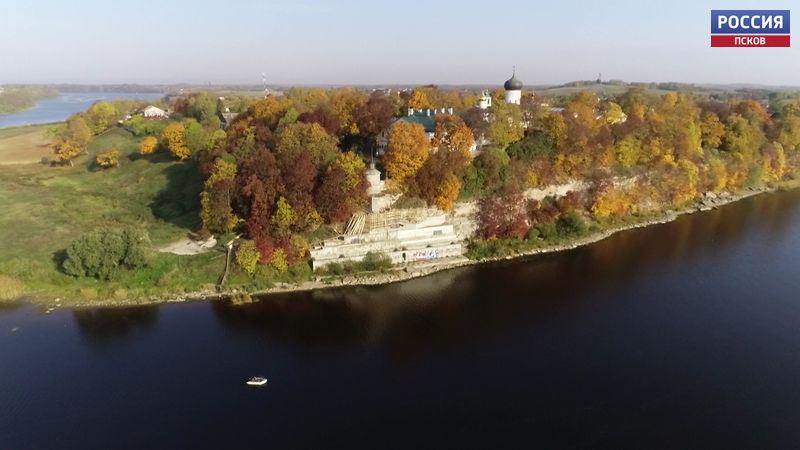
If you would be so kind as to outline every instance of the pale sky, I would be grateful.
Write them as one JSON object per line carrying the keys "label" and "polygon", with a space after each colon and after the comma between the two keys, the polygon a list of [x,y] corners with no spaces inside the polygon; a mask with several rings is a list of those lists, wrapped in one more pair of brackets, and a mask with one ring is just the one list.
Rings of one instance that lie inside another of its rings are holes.
{"label": "pale sky", "polygon": [[800,36],[794,37],[792,48],[709,48],[710,9],[790,9],[797,1],[771,0],[768,5],[739,0],[674,0],[540,1],[426,0],[382,1],[378,0],[294,1],[260,0],[139,0],[135,1],[81,0],[5,0],[0,3],[0,83],[168,83],[259,84],[264,71],[272,84],[502,84],[516,64],[518,77],[528,85],[555,84],[581,79],[594,79],[600,71],[605,79],[710,83],[751,83],[775,85],[800,85]]}

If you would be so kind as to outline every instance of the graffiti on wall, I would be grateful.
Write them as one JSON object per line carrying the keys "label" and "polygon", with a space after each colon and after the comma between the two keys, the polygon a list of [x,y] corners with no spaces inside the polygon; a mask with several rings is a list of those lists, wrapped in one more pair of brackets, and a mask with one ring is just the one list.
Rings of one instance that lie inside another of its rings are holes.
{"label": "graffiti on wall", "polygon": [[411,254],[411,260],[414,261],[433,259],[436,259],[441,257],[439,249],[427,248],[429,249],[424,249],[416,251]]}

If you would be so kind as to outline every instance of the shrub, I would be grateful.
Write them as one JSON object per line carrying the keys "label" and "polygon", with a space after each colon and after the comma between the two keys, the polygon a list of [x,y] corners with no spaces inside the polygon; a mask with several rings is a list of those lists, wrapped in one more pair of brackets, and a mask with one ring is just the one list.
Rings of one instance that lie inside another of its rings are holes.
{"label": "shrub", "polygon": [[95,277],[102,280],[112,279],[120,268],[132,269],[146,265],[151,251],[149,238],[145,232],[132,229],[123,230],[101,230],[84,233],[71,243],[66,251],[67,257],[63,264],[63,269],[67,274],[77,277]]}
{"label": "shrub", "polygon": [[238,247],[235,254],[235,258],[238,265],[247,272],[251,276],[255,273],[260,257],[260,253],[257,248],[254,241],[248,240],[244,240]]}
{"label": "shrub", "polygon": [[538,232],[540,237],[546,241],[552,240],[558,236],[558,231],[555,222],[544,222],[539,224],[535,228]]}
{"label": "shrub", "polygon": [[557,222],[557,227],[558,235],[566,237],[569,236],[579,235],[585,233],[587,229],[587,226],[583,218],[576,212],[571,212],[562,216]]}
{"label": "shrub", "polygon": [[360,268],[365,271],[375,271],[392,268],[392,262],[391,257],[383,253],[377,252],[368,252],[363,259],[360,264]]}
{"label": "shrub", "polygon": [[150,154],[154,153],[158,145],[158,139],[152,136],[148,136],[140,141],[139,146],[139,152],[143,155]]}
{"label": "shrub", "polygon": [[95,160],[96,165],[101,168],[108,168],[117,167],[119,164],[119,151],[116,149],[111,149],[107,151],[97,154]]}

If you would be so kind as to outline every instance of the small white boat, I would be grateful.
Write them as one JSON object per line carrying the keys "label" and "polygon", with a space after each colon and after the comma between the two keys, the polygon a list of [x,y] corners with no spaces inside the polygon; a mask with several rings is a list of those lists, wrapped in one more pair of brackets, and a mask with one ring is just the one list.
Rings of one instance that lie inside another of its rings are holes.
{"label": "small white boat", "polygon": [[246,383],[247,385],[254,386],[262,386],[266,384],[268,380],[266,379],[268,378],[258,376],[254,376],[249,379]]}

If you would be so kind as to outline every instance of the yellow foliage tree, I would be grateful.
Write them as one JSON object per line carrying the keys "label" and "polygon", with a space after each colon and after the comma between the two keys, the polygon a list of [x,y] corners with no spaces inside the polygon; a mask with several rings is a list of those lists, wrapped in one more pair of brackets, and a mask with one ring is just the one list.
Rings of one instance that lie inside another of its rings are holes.
{"label": "yellow foliage tree", "polygon": [[361,181],[361,177],[366,168],[365,163],[357,153],[353,151],[348,151],[346,152],[340,153],[332,163],[328,170],[333,170],[334,167],[341,167],[345,175],[342,189],[349,191],[357,187]]}
{"label": "yellow foliage tree", "polygon": [[638,162],[641,145],[637,138],[631,135],[628,135],[616,142],[614,149],[617,163],[623,168],[628,169],[634,166]]}
{"label": "yellow foliage tree", "polygon": [[708,169],[709,189],[714,192],[721,192],[728,186],[728,179],[727,170],[723,161],[718,158],[712,158],[708,164]]}
{"label": "yellow foliage tree", "polygon": [[143,155],[150,154],[154,153],[157,147],[158,143],[158,139],[152,136],[148,136],[141,140],[139,144],[139,152]]}
{"label": "yellow foliage tree", "polygon": [[341,132],[345,134],[358,134],[359,130],[356,124],[356,113],[362,109],[366,103],[368,99],[367,95],[351,88],[344,88],[333,91],[330,95],[330,106],[333,113],[339,121]]}
{"label": "yellow foliage tree", "polygon": [[625,115],[622,109],[619,104],[612,102],[608,102],[606,105],[605,111],[603,115],[604,120],[609,124],[616,124],[621,122],[625,119]]}
{"label": "yellow foliage tree", "polygon": [[188,159],[191,155],[191,150],[185,145],[185,129],[182,123],[176,122],[169,125],[162,131],[161,138],[164,145],[172,155],[182,160]]}
{"label": "yellow foliage tree", "polygon": [[102,168],[108,168],[115,167],[119,165],[119,151],[116,149],[110,149],[109,151],[103,152],[97,154],[95,160],[96,165]]}
{"label": "yellow foliage tree", "polygon": [[251,275],[255,273],[257,265],[260,259],[260,253],[256,246],[254,241],[250,240],[244,240],[238,245],[235,255],[235,259],[238,265],[246,272]]}
{"label": "yellow foliage tree", "polygon": [[633,197],[625,190],[614,187],[610,187],[597,195],[591,209],[593,215],[597,218],[602,220],[611,217],[620,217],[630,212],[633,207]]}
{"label": "yellow foliage tree", "polygon": [[786,173],[786,157],[783,147],[780,143],[774,142],[774,143],[767,145],[763,151],[762,170],[762,181],[767,182],[773,182],[780,181]]}
{"label": "yellow foliage tree", "polygon": [[432,106],[426,94],[422,88],[415,88],[412,92],[408,102],[408,108],[420,109],[431,108]]}
{"label": "yellow foliage tree", "polygon": [[716,114],[707,112],[702,114],[700,127],[701,129],[701,141],[704,148],[717,149],[721,146],[722,139],[725,134],[725,126],[721,122]]}
{"label": "yellow foliage tree", "polygon": [[269,265],[279,273],[285,273],[288,269],[288,264],[287,260],[286,255],[283,249],[279,248],[274,250],[271,256],[270,255]]}
{"label": "yellow foliage tree", "polygon": [[290,204],[282,195],[278,200],[275,211],[271,219],[271,222],[275,229],[277,236],[289,236],[291,232],[291,227],[295,221],[295,214]]}
{"label": "yellow foliage tree", "polygon": [[461,153],[465,158],[465,162],[472,158],[470,151],[475,143],[472,131],[464,122],[460,117],[448,114],[443,114],[435,116],[435,130],[432,145],[437,150],[443,150]]}
{"label": "yellow foliage tree", "polygon": [[406,190],[405,181],[416,174],[428,158],[430,153],[430,144],[422,126],[416,123],[400,122],[391,127],[388,135],[386,152],[384,156],[384,162],[388,177],[402,189]]}
{"label": "yellow foliage tree", "polygon": [[70,141],[57,142],[53,147],[55,152],[55,160],[60,164],[64,164],[68,163],[70,166],[74,166],[72,160],[78,156],[84,153],[84,149]]}
{"label": "yellow foliage tree", "polygon": [[447,211],[451,210],[457,198],[461,188],[461,182],[459,178],[452,173],[448,173],[441,182],[436,191],[436,195],[434,203],[436,207],[442,210]]}
{"label": "yellow foliage tree", "polygon": [[672,193],[672,203],[675,205],[682,205],[694,199],[698,193],[699,171],[698,167],[692,162],[686,159],[680,159],[677,164],[677,175],[674,189]]}

